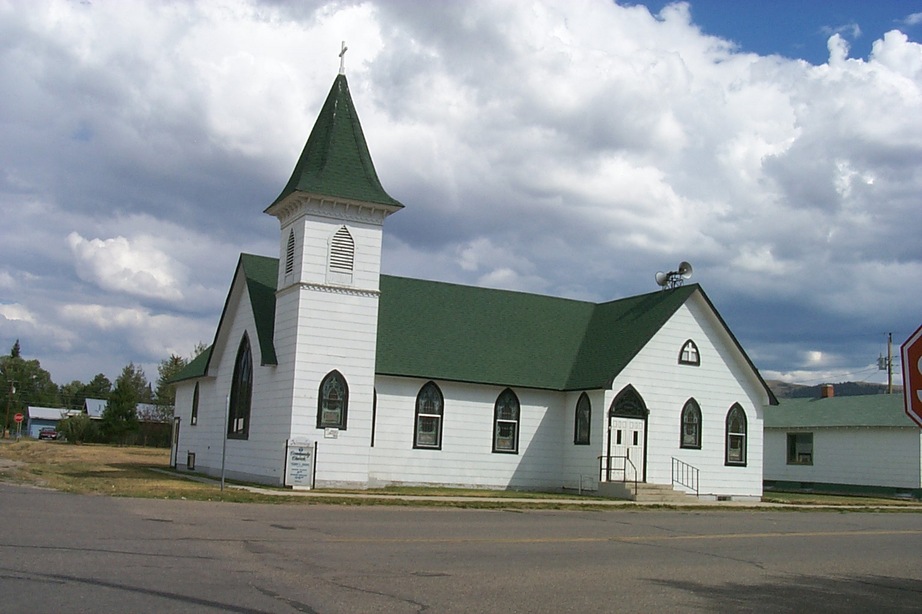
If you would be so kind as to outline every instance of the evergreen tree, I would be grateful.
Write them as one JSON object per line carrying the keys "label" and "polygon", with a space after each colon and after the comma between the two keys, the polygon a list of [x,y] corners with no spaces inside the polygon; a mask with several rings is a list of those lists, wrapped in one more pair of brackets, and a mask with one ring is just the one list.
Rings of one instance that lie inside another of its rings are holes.
{"label": "evergreen tree", "polygon": [[25,412],[29,405],[54,407],[60,405],[59,391],[46,370],[42,369],[39,360],[26,360],[22,358],[19,340],[17,340],[8,355],[0,357],[0,398],[4,403],[4,411],[0,415],[3,428],[10,428],[13,424],[13,418],[16,412]]}
{"label": "evergreen tree", "polygon": [[104,374],[99,373],[86,385],[83,391],[83,398],[98,399],[104,400],[108,399],[112,389],[112,383]]}
{"label": "evergreen tree", "polygon": [[170,357],[161,361],[158,368],[158,377],[156,390],[154,399],[158,409],[159,418],[165,421],[172,417],[175,404],[175,386],[172,381],[175,376],[185,367],[187,363],[186,359],[172,354]]}
{"label": "evergreen tree", "polygon": [[107,406],[102,415],[100,428],[104,437],[110,441],[123,444],[129,442],[138,429],[139,423],[137,413],[137,406],[148,393],[149,386],[142,368],[131,363],[124,367],[109,397]]}

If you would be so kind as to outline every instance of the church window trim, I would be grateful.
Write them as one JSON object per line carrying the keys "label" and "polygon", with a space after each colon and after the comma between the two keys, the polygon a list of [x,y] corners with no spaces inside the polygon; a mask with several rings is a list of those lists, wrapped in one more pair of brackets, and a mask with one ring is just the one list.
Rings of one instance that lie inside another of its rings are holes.
{"label": "church window trim", "polygon": [[253,363],[251,346],[247,333],[244,333],[239,346],[235,362],[229,402],[228,417],[227,437],[231,439],[248,439],[251,414],[253,383]]}
{"label": "church window trim", "polygon": [[726,436],[725,465],[730,466],[747,466],[747,434],[748,428],[746,414],[742,407],[736,402],[730,409],[727,414],[726,421]]}
{"label": "church window trim", "polygon": [[590,445],[591,423],[591,402],[586,392],[583,392],[578,399],[575,410],[574,423],[574,445]]}
{"label": "church window trim", "polygon": [[700,355],[698,347],[692,339],[688,339],[683,345],[679,354],[679,364],[691,366],[700,366]]}
{"label": "church window trim", "polygon": [[416,400],[415,422],[414,429],[414,449],[432,449],[441,450],[442,440],[444,404],[444,397],[439,387],[431,380],[421,387]]}
{"label": "church window trim", "polygon": [[333,370],[324,377],[319,387],[318,394],[317,428],[333,428],[346,431],[348,407],[348,385],[342,374],[337,370]]}
{"label": "church window trim", "polygon": [[506,388],[498,396],[494,406],[493,453],[518,454],[520,423],[520,403],[518,397],[510,388]]}
{"label": "church window trim", "polygon": [[680,430],[680,447],[686,449],[701,449],[701,421],[702,417],[700,407],[695,398],[689,398],[684,405],[681,413]]}

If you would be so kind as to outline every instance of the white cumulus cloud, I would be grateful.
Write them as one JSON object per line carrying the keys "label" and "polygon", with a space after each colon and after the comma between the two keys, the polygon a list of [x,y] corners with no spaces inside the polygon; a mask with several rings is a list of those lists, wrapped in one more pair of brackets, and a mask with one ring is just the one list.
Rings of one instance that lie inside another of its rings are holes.
{"label": "white cumulus cloud", "polygon": [[131,240],[121,236],[108,239],[87,239],[72,231],[66,239],[73,254],[77,274],[84,280],[95,284],[106,290],[121,292],[135,296],[172,302],[183,299],[182,285],[183,280],[179,273],[180,265],[156,246],[154,238],[141,236]]}

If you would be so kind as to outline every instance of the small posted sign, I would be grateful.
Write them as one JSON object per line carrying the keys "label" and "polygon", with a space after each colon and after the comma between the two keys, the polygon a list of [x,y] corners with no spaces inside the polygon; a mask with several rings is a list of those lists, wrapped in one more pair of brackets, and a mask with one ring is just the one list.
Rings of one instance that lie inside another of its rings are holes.
{"label": "small posted sign", "polygon": [[313,482],[313,466],[315,451],[315,445],[312,441],[305,439],[289,439],[287,442],[286,485],[296,489],[308,490],[312,488]]}

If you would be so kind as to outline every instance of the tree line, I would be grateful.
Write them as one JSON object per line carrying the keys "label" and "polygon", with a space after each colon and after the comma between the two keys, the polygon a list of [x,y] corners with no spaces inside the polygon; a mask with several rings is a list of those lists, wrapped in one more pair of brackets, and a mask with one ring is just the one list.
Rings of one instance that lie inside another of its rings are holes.
{"label": "tree line", "polygon": [[83,410],[86,399],[106,400],[107,404],[98,425],[85,414],[69,417],[59,423],[58,429],[70,442],[99,441],[131,444],[141,424],[137,411],[138,404],[150,405],[151,413],[142,417],[155,422],[167,422],[172,418],[175,401],[175,388],[171,381],[191,360],[206,348],[200,342],[189,359],[173,354],[159,362],[155,385],[149,381],[142,367],[131,362],[123,368],[114,383],[102,373],[98,373],[87,383],[77,380],[61,385],[54,384],[48,371],[42,368],[38,359],[27,360],[22,357],[20,342],[17,338],[8,355],[0,357],[0,402],[4,431],[15,428],[14,417],[17,412],[26,413],[28,406],[59,408],[63,410]]}

